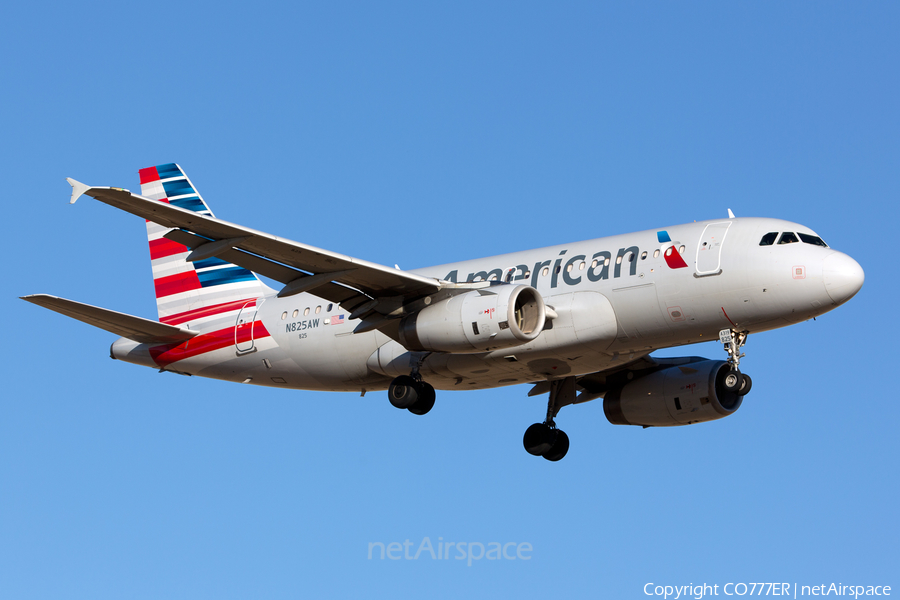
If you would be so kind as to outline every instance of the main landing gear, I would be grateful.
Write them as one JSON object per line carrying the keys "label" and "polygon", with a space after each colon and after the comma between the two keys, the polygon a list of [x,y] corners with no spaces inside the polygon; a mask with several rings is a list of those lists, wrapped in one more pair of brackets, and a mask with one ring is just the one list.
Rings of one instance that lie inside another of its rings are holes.
{"label": "main landing gear", "polygon": [[561,460],[569,450],[569,438],[565,432],[557,428],[554,419],[561,407],[567,404],[571,404],[575,394],[575,377],[571,376],[564,379],[551,381],[550,397],[548,402],[547,415],[544,422],[531,425],[524,434],[523,443],[526,451],[530,454],[543,457],[547,460],[555,462]]}
{"label": "main landing gear", "polygon": [[724,377],[723,384],[727,391],[736,393],[740,396],[746,395],[750,390],[752,386],[752,381],[749,375],[742,374],[739,369],[740,359],[746,355],[740,351],[746,342],[749,332],[745,331],[740,332],[732,329],[724,329],[719,332],[719,339],[728,355],[727,361],[731,367],[731,371]]}
{"label": "main landing gear", "polygon": [[407,376],[398,376],[391,383],[388,390],[389,400],[394,407],[407,410],[416,415],[423,415],[428,413],[434,406],[436,394],[433,387],[422,379],[420,372],[421,365],[430,353],[412,353],[410,359],[411,374]]}
{"label": "main landing gear", "polygon": [[434,406],[436,394],[433,386],[413,376],[399,376],[391,382],[388,392],[390,402],[394,407],[408,410],[415,415],[423,415],[429,412]]}

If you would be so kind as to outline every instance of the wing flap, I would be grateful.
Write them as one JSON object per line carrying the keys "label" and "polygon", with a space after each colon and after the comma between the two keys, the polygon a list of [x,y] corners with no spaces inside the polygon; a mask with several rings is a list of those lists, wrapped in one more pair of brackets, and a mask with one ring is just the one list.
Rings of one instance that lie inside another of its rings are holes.
{"label": "wing flap", "polygon": [[35,294],[20,298],[24,300],[118,335],[142,343],[161,343],[182,342],[192,338],[201,332],[164,324],[159,322],[66,299],[44,294]]}

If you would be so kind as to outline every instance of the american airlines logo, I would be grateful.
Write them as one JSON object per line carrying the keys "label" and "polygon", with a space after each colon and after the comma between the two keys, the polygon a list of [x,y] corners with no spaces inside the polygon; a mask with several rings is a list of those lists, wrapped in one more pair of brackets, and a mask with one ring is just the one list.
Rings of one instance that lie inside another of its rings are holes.
{"label": "american airlines logo", "polygon": [[668,266],[673,269],[684,268],[688,266],[677,249],[679,242],[673,242],[670,237],[667,231],[660,231],[656,234],[661,245],[660,250],[664,257]]}

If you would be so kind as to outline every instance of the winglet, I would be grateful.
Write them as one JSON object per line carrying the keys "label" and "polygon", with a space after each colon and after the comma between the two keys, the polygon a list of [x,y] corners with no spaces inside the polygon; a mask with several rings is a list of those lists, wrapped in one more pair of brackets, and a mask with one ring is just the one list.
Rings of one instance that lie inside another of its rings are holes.
{"label": "winglet", "polygon": [[730,219],[734,219],[735,217],[735,216],[731,209],[729,207],[728,211],[728,215]]}
{"label": "winglet", "polygon": [[80,196],[84,194],[87,190],[91,189],[91,187],[76,180],[72,178],[67,178],[67,182],[72,186],[72,193],[70,201],[70,204],[74,204]]}

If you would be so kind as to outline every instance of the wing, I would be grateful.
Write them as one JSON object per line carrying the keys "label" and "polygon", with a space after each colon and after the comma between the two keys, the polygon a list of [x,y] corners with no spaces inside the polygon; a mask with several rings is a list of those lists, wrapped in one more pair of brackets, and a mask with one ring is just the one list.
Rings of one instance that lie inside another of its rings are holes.
{"label": "wing", "polygon": [[432,294],[444,288],[464,286],[417,275],[275,236],[131,193],[121,188],[93,187],[68,179],[73,188],[72,203],[83,194],[130,213],[173,229],[166,237],[193,249],[187,260],[194,261],[217,257],[285,284],[279,295],[283,297],[306,291],[315,291],[316,295],[340,304],[351,313],[351,318],[363,318],[374,312],[386,314],[413,300]]}
{"label": "wing", "polygon": [[37,294],[21,297],[24,300],[140,343],[159,343],[182,342],[196,336],[200,332],[164,324],[155,321],[118,312],[45,294]]}

